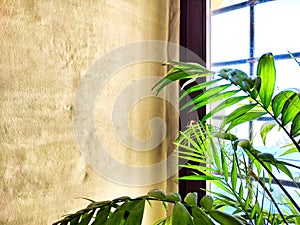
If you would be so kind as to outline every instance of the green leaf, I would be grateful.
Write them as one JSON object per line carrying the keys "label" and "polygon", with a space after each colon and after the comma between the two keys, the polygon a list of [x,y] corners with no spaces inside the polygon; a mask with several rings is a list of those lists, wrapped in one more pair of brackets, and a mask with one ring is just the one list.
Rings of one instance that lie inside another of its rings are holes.
{"label": "green leaf", "polygon": [[176,192],[167,194],[165,200],[176,202],[180,202],[181,201],[181,197],[179,193],[174,193]]}
{"label": "green leaf", "polygon": [[282,154],[280,156],[288,155],[289,154],[298,152],[298,150],[295,146],[294,148],[291,148],[287,150]]}
{"label": "green leaf", "polygon": [[238,146],[242,147],[244,149],[251,150],[252,148],[251,143],[246,139],[240,139],[242,140],[238,140]]}
{"label": "green leaf", "polygon": [[186,168],[193,170],[196,170],[203,173],[211,172],[216,173],[219,171],[217,170],[216,170],[213,168],[207,166],[207,162],[205,166],[204,166],[189,164],[179,164],[178,166]]}
{"label": "green leaf", "polygon": [[235,141],[239,139],[234,135],[230,133],[218,133],[220,132],[213,134],[213,136],[218,138],[231,141]]}
{"label": "green leaf", "polygon": [[218,112],[235,104],[239,102],[248,98],[248,96],[236,96],[238,97],[234,97],[226,99],[225,101],[221,103],[216,107],[213,109],[202,118],[202,122],[204,122]]}
{"label": "green leaf", "polygon": [[93,225],[104,224],[104,223],[106,220],[110,212],[111,207],[109,204],[109,206],[102,208],[98,211],[95,217],[95,219],[93,223],[91,224]]}
{"label": "green leaf", "polygon": [[197,96],[193,98],[192,99],[192,100],[188,102],[179,109],[182,110],[192,105],[196,104],[200,102],[208,99],[209,97],[214,96],[217,94],[218,94],[226,89],[232,85],[230,84],[226,84],[224,85],[213,87],[204,92],[201,93]]}
{"label": "green leaf", "polygon": [[189,79],[193,78],[209,76],[213,74],[212,72],[203,67],[198,64],[187,63],[177,62],[170,62],[165,65],[174,65],[174,67],[168,71],[167,76],[162,79],[153,86],[152,89],[153,91],[156,87],[157,89],[156,94],[158,95],[164,87],[175,81],[183,79]]}
{"label": "green leaf", "polygon": [[83,199],[89,201],[93,203],[95,203],[95,201],[91,199],[85,197],[81,197],[78,199]]}
{"label": "green leaf", "polygon": [[130,213],[126,220],[125,225],[138,225],[142,223],[143,216],[144,212],[145,203],[145,199],[143,199],[138,201],[137,201],[135,205],[130,209]]}
{"label": "green leaf", "polygon": [[211,147],[210,145],[213,155],[213,162],[214,164],[221,173],[222,170],[220,161],[219,154],[218,150],[213,140],[210,140],[210,143]]}
{"label": "green leaf", "polygon": [[280,114],[281,113],[284,106],[288,99],[293,96],[296,95],[295,90],[286,90],[279,93],[273,98],[272,103],[272,108],[275,118],[277,118]]}
{"label": "green leaf", "polygon": [[231,172],[231,182],[233,190],[236,190],[237,178],[238,178],[237,173],[237,164],[235,155],[233,155],[232,169]]}
{"label": "green leaf", "polygon": [[186,78],[192,78],[193,76],[181,70],[179,70],[168,74],[167,76],[162,79],[152,87],[152,91],[153,90],[157,87],[158,87],[156,91],[156,95],[158,95],[161,91],[164,88],[171,83],[178,80]]}
{"label": "green leaf", "polygon": [[244,223],[242,222],[234,216],[224,212],[216,210],[211,210],[209,213],[209,214],[212,218],[220,223],[220,224],[225,225],[243,225]]}
{"label": "green leaf", "polygon": [[221,156],[222,168],[224,176],[226,181],[228,181],[228,168],[226,159],[224,155],[224,151],[222,149],[221,152]]}
{"label": "green leaf", "polygon": [[[199,163],[206,163],[206,161],[204,160],[202,160],[197,157],[186,156],[180,155],[181,160],[182,159],[185,159],[191,161]],[[180,153],[183,154],[188,154],[186,153]]]}
{"label": "green leaf", "polygon": [[294,119],[292,123],[291,130],[291,132],[290,132],[292,136],[296,136],[297,134],[300,130],[300,111]]}
{"label": "green leaf", "polygon": [[291,172],[282,162],[278,163],[276,161],[276,167],[284,173],[293,181],[294,181],[294,178]]}
{"label": "green leaf", "polygon": [[200,208],[196,206],[193,206],[192,209],[193,220],[195,225],[201,224],[202,225],[213,225],[213,223],[210,217],[208,217],[208,215]]}
{"label": "green leaf", "polygon": [[249,112],[237,118],[233,121],[230,124],[227,129],[227,131],[228,131],[234,127],[240,124],[251,121],[263,116],[264,115],[268,113],[266,112]]}
{"label": "green leaf", "polygon": [[75,217],[70,220],[70,225],[78,225],[79,219],[80,219],[80,215],[79,215]]}
{"label": "green leaf", "polygon": [[298,95],[294,95],[291,97],[286,101],[282,110],[282,116],[281,120],[283,125],[284,126],[293,120],[300,111],[300,99]]}
{"label": "green leaf", "polygon": [[94,214],[95,210],[92,211],[87,214],[83,215],[82,216],[80,222],[79,221],[78,225],[88,225],[92,218]]}
{"label": "green leaf", "polygon": [[172,220],[171,216],[168,216],[164,218],[159,220],[152,225],[171,225],[171,221],[172,223],[171,218]]}
{"label": "green leaf", "polygon": [[212,183],[223,190],[224,191],[231,195],[232,195],[232,193],[230,189],[228,188],[228,184],[223,182],[223,180],[212,180],[211,183]]}
{"label": "green leaf", "polygon": [[274,59],[272,53],[269,53],[262,55],[259,60],[257,70],[257,76],[261,78],[261,85],[259,93],[260,98],[265,108],[268,108],[272,99],[273,94],[274,92],[276,80],[276,73]]}
{"label": "green leaf", "polygon": [[[92,210],[92,209],[104,207],[109,205],[113,202],[111,201],[103,201],[99,202],[94,202],[88,205],[87,208],[88,210],[88,208]],[[126,198],[130,199],[129,197]]]}
{"label": "green leaf", "polygon": [[252,199],[251,195],[250,191],[252,191],[248,189],[248,192],[245,202],[244,206],[245,205],[244,207],[246,207],[244,208],[248,210],[249,205],[250,207],[251,197]]}
{"label": "green leaf", "polygon": [[262,221],[263,217],[263,213],[259,213],[258,217],[255,221],[255,224],[259,225],[263,225],[263,219]]}
{"label": "green leaf", "polygon": [[213,205],[213,199],[210,195],[206,195],[202,197],[200,201],[201,206],[206,210],[209,211],[212,209]]}
{"label": "green leaf", "polygon": [[254,217],[256,213],[257,209],[256,205],[254,205],[251,211],[250,216],[251,219],[254,218]]}
{"label": "green leaf", "polygon": [[222,178],[218,176],[200,175],[190,175],[188,176],[183,176],[176,179],[179,180],[219,180]]}
{"label": "green leaf", "polygon": [[187,141],[188,139],[189,144],[190,144],[196,149],[201,150],[199,146],[200,145],[196,143],[193,139],[193,138],[188,135],[184,132],[180,132],[181,137],[182,135]]}
{"label": "green leaf", "polygon": [[[236,204],[236,200],[235,200],[232,198],[228,197],[229,195],[228,196],[225,192],[225,194],[221,194],[220,192],[215,192],[210,190],[206,190],[206,191],[211,193],[212,194],[218,197],[217,200],[224,202],[234,202],[235,206]],[[232,194],[231,192],[230,194]]]}
{"label": "green leaf", "polygon": [[185,62],[171,61],[163,65],[172,65],[174,66],[171,70],[179,69],[187,71],[194,71],[198,73],[204,73],[211,72],[208,70],[203,66],[197,63]]}
{"label": "green leaf", "polygon": [[[220,78],[218,79],[213,79],[213,80],[202,83],[195,85],[194,85],[188,89],[180,96],[179,100],[183,99],[186,95],[191,94],[191,93],[199,91],[211,85],[220,81],[221,80],[223,79]],[[180,88],[183,89],[185,85],[186,87],[186,83]]]}
{"label": "green leaf", "polygon": [[[203,83],[204,79],[203,80],[203,76],[198,76],[200,77],[196,77],[189,79],[185,82],[184,83],[181,87],[181,90],[183,90],[189,85],[192,87],[196,86],[196,84]],[[205,81],[204,83],[206,83]],[[198,80],[200,81],[197,81]]]}
{"label": "green leaf", "polygon": [[222,127],[227,124],[233,121],[237,118],[243,115],[255,107],[258,104],[247,104],[249,105],[244,105],[238,108],[231,113],[224,119]]}
{"label": "green leaf", "polygon": [[255,79],[255,83],[253,88],[250,92],[251,97],[254,99],[256,99],[259,93],[261,85],[261,79],[260,77],[256,77]]}
{"label": "green leaf", "polygon": [[241,91],[239,90],[232,90],[234,91],[223,92],[213,96],[208,97],[207,99],[200,102],[193,107],[191,111],[194,110],[198,109],[206,105],[211,104],[218,101],[223,100],[236,94]]}
{"label": "green leaf", "polygon": [[260,153],[257,155],[258,156],[256,157],[264,162],[268,162],[274,165],[276,165],[276,160],[272,154],[270,153]]}
{"label": "green leaf", "polygon": [[238,195],[239,193],[238,197],[240,201],[243,201],[243,197],[244,193],[243,183],[241,182],[239,189]]}
{"label": "green leaf", "polygon": [[166,196],[166,195],[164,191],[157,189],[155,189],[150,191],[149,190],[148,194],[151,198],[152,197],[162,200],[164,200]]}
{"label": "green leaf", "polygon": [[184,203],[185,202],[189,205],[191,206],[196,205],[197,205],[198,201],[198,196],[197,192],[190,192],[192,193],[188,193],[184,199]]}
{"label": "green leaf", "polygon": [[[184,144],[181,144],[176,142],[172,143],[177,146],[177,149],[181,148],[180,149],[182,150],[176,150],[178,153],[187,155],[194,156],[198,158],[204,158],[202,152],[200,151],[202,151],[201,147],[203,146],[196,146],[196,148],[193,146],[188,146],[190,145],[189,140],[191,137],[187,137],[189,138],[187,139],[181,138],[180,142]],[[181,135],[183,136],[182,133]]]}
{"label": "green leaf", "polygon": [[[165,86],[166,88],[166,86],[174,81],[175,81],[175,79],[173,80],[168,78],[168,76],[167,76],[163,78],[154,85],[151,90],[155,90],[153,89],[157,88],[156,93],[157,96]],[[184,77],[185,73],[184,73],[180,71],[180,72],[177,73],[179,74],[183,74],[182,77]]]}
{"label": "green leaf", "polygon": [[[228,79],[233,83],[241,87],[242,89],[243,84],[242,84],[244,80],[248,79],[248,75],[244,72],[240,70],[236,69],[224,69],[219,73],[221,73],[220,76],[225,78],[226,79]],[[224,74],[224,73],[226,73],[225,77]],[[227,78],[226,77],[227,75]]]}
{"label": "green leaf", "polygon": [[264,145],[266,144],[266,140],[267,134],[277,125],[273,122],[267,122],[263,124],[260,130],[260,134]]}
{"label": "green leaf", "polygon": [[240,85],[241,89],[246,92],[250,93],[251,89],[250,91],[251,88],[250,83],[248,79],[246,79],[242,81]]}
{"label": "green leaf", "polygon": [[126,211],[130,209],[130,208],[136,204],[137,204],[137,201],[128,201],[124,203],[115,210],[106,221],[105,225],[112,225],[121,224],[121,222],[124,222],[125,218],[124,219],[125,213]]}
{"label": "green leaf", "polygon": [[185,206],[181,203],[180,202],[176,202],[176,203],[173,210],[172,221],[172,225],[194,225],[192,218]]}

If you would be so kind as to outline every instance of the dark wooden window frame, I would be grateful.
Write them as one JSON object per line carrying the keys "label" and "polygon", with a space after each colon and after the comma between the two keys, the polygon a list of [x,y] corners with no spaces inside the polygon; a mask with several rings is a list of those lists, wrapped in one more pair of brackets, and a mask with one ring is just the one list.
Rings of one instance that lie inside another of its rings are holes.
{"label": "dark wooden window frame", "polygon": [[[207,52],[206,53],[207,45],[207,39],[206,35],[207,25],[207,0],[180,0],[180,45],[189,50],[184,52],[184,50],[180,52],[180,61],[187,62],[194,62],[199,63],[205,66],[206,62]],[[205,192],[200,189],[206,187],[206,181],[179,181],[179,193],[183,196],[190,192],[197,192],[199,196],[205,195]],[[180,129],[184,130],[187,125],[192,121],[198,120],[202,117],[205,112],[205,108],[202,108],[194,112],[189,113],[189,109],[184,110],[180,112]],[[179,172],[179,177],[185,176],[191,174],[189,170],[182,168]],[[190,50],[198,56],[197,58],[192,54],[188,54]],[[180,105],[184,104],[187,99],[180,102]]]}

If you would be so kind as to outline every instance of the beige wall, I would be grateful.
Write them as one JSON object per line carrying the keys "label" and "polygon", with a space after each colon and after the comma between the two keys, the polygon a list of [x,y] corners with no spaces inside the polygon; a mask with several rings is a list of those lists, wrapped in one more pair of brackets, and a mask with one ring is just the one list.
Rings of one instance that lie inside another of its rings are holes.
{"label": "beige wall", "polygon": [[[126,194],[131,195],[145,194],[151,188],[158,187],[167,190],[176,190],[175,185],[165,182],[147,187],[139,188],[127,187],[107,181],[89,167],[81,156],[73,134],[72,121],[72,107],[76,89],[87,68],[101,55],[127,43],[152,39],[177,41],[176,32],[169,34],[168,29],[170,18],[178,17],[178,0],[165,1],[157,0],[96,0],[92,1],[82,0],[18,0],[14,1],[0,1],[0,58],[1,62],[0,95],[0,180],[0,224],[20,225],[33,224],[50,224],[66,214],[87,205],[87,201],[75,198],[82,197],[104,200]],[[170,148],[169,142],[176,136],[176,132],[169,132],[166,142],[158,149],[149,153],[149,157],[159,161],[161,152]],[[102,103],[100,98],[98,104],[108,104],[129,79],[123,77],[112,94],[109,86],[106,90],[107,100]],[[157,64],[147,65],[147,72],[163,75],[165,71]],[[172,129],[177,130],[176,116],[163,116],[166,121],[173,121]],[[143,72],[143,67],[132,68],[131,72],[123,72],[135,78],[134,71]],[[109,143],[107,148],[116,149],[116,143]],[[175,20],[170,24],[177,29],[179,24]],[[107,120],[96,124],[99,130]],[[155,107],[155,100],[150,106]],[[141,135],[137,127],[137,135]],[[107,134],[109,139],[113,134]],[[95,120],[101,121],[102,117]],[[164,110],[164,114],[170,111]]]}

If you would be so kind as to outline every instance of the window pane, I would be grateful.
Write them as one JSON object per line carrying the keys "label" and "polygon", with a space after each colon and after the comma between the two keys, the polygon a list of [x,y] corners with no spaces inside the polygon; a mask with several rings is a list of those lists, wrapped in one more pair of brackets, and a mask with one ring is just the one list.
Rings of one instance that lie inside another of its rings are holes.
{"label": "window pane", "polygon": [[279,90],[283,90],[289,88],[299,88],[300,86],[300,66],[293,60],[281,60],[275,62],[276,67],[277,81],[276,83]]}
{"label": "window pane", "polygon": [[287,50],[294,52],[299,51],[300,41],[300,30],[298,29],[300,21],[300,0],[278,0],[270,2],[256,5],[255,8],[255,55],[259,56],[264,53],[268,52],[272,52],[274,54],[287,54]]}
{"label": "window pane", "polygon": [[212,62],[226,61],[240,59],[249,57],[249,8],[244,8],[236,10],[226,13],[212,16],[211,23],[211,57]]}

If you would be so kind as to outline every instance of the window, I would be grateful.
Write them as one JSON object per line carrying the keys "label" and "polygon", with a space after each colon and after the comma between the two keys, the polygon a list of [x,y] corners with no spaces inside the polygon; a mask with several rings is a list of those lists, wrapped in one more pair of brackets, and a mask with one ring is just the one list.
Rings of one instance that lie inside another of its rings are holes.
{"label": "window", "polygon": [[[216,71],[220,68],[232,68],[239,69],[252,76],[256,74],[257,59],[263,54],[271,51],[275,57],[275,62],[277,74],[277,91],[285,89],[289,87],[300,87],[300,67],[290,55],[291,51],[294,57],[300,57],[300,32],[298,28],[300,20],[300,0],[251,0],[247,1],[235,0],[212,0],[211,5],[212,9],[211,14],[211,54],[212,70]],[[239,128],[239,138],[241,134],[246,138],[250,138],[258,133],[262,123],[270,119],[267,116],[252,123],[246,124]],[[282,151],[279,146],[284,146],[285,140],[280,136],[272,136],[272,146],[276,145],[279,148],[270,148],[270,153],[274,154],[278,157]],[[282,183],[293,191],[295,184],[286,180],[286,177],[281,173],[277,174]],[[295,164],[300,164],[300,159],[293,158],[293,155],[288,155],[288,160]],[[264,145],[259,140],[253,144],[258,147]],[[273,186],[274,192],[276,196],[276,185]],[[295,171],[294,176],[300,176]],[[219,118],[214,118],[216,122]],[[300,202],[300,198],[296,201]]]}

